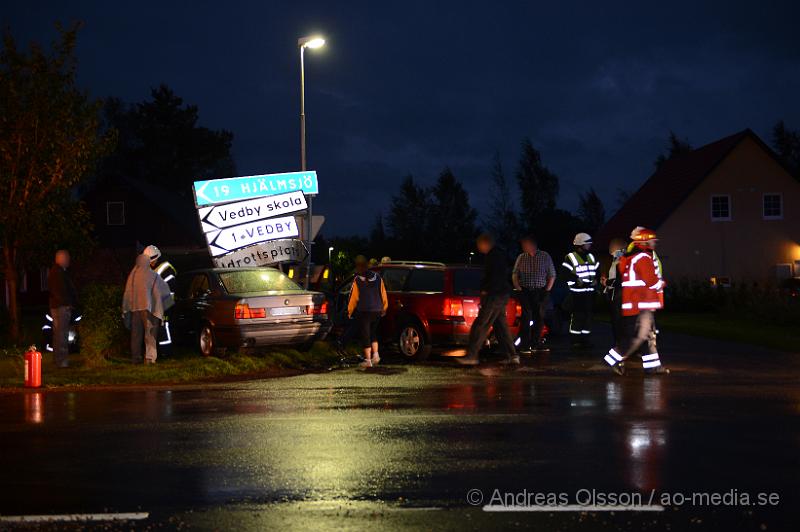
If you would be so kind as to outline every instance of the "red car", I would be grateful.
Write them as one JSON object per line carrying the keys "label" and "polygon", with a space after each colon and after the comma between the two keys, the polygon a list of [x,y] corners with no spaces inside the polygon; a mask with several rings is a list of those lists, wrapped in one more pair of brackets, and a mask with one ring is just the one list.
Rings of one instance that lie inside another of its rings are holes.
{"label": "red car", "polygon": [[[425,360],[429,355],[433,346],[442,347],[462,346],[467,344],[471,325],[479,312],[479,287],[483,271],[482,267],[426,262],[391,261],[372,268],[383,277],[388,296],[389,306],[386,316],[380,322],[380,334],[382,341],[396,344],[403,355],[412,360]],[[518,333],[521,308],[514,299],[510,298],[507,310],[507,319],[514,339]],[[339,310],[346,307],[352,282],[352,278],[341,286],[336,297]]]}

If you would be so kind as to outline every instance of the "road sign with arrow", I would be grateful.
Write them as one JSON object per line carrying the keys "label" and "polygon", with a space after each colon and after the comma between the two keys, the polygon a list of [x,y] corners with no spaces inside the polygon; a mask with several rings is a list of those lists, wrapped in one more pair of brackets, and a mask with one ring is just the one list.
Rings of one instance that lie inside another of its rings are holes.
{"label": "road sign with arrow", "polygon": [[298,191],[308,194],[318,194],[318,184],[316,171],[303,171],[286,173],[239,177],[194,182],[195,203],[199,207],[281,194]]}
{"label": "road sign with arrow", "polygon": [[293,216],[261,220],[205,233],[212,257],[220,256],[250,245],[277,239],[285,239],[299,236],[298,224]]}
{"label": "road sign with arrow", "polygon": [[303,262],[307,257],[308,253],[303,241],[295,239],[275,240],[258,244],[241,249],[229,254],[213,258],[214,266],[221,268],[260,267],[285,262]]}
{"label": "road sign with arrow", "polygon": [[307,204],[304,194],[299,191],[289,193],[207,207],[198,208],[198,213],[204,233],[207,233],[234,226],[252,222],[266,218],[280,216],[294,212],[301,211],[307,209]]}

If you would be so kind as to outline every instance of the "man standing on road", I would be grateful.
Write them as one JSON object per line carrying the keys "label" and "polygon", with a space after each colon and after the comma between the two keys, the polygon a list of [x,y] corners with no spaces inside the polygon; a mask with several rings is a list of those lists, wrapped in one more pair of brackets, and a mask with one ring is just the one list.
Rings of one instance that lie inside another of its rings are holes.
{"label": "man standing on road", "polygon": [[556,277],[554,265],[552,259],[548,253],[539,249],[535,237],[527,236],[521,239],[520,243],[523,251],[517,258],[513,268],[512,279],[515,290],[518,290],[522,308],[522,314],[520,328],[520,342],[519,351],[524,354],[529,354],[535,351],[545,351],[549,350],[541,338],[541,334],[543,329],[546,305]]}
{"label": "man standing on road", "polygon": [[613,238],[609,245],[609,254],[612,260],[607,277],[601,276],[600,281],[603,288],[603,293],[609,305],[613,344],[617,346],[623,337],[622,324],[621,308],[620,308],[622,295],[621,276],[618,272],[619,263],[626,250],[626,241],[621,238]]}
{"label": "man standing on road", "polygon": [[604,358],[617,374],[625,375],[625,362],[631,355],[639,353],[642,359],[642,366],[646,374],[657,374],[668,373],[661,363],[656,344],[655,311],[663,308],[663,290],[665,283],[662,277],[660,264],[654,252],[657,241],[656,232],[638,226],[631,234],[633,245],[630,251],[621,258],[619,268],[622,292],[621,309],[626,331],[626,337],[623,348],[613,347]]}
{"label": "man standing on road", "polygon": [[380,362],[378,336],[378,328],[381,317],[385,316],[388,306],[388,298],[383,280],[379,274],[369,269],[369,262],[365,256],[360,255],[355,258],[356,273],[352,284],[348,306],[348,317],[355,317],[355,333],[359,335],[364,356],[362,367],[371,368]]}
{"label": "man standing on road", "polygon": [[479,312],[471,327],[469,339],[469,344],[465,357],[455,359],[465,365],[477,365],[479,361],[479,352],[484,345],[492,328],[499,343],[506,356],[504,363],[518,365],[520,361],[516,353],[507,322],[506,309],[511,290],[510,275],[505,252],[496,246],[493,237],[487,233],[479,235],[477,242],[477,247],[479,252],[485,255],[485,263],[481,286],[481,300]]}
{"label": "man standing on road", "polygon": [[571,307],[571,316],[569,331],[572,337],[573,347],[586,347],[590,345],[588,338],[591,333],[591,324],[593,300],[597,282],[596,276],[599,265],[594,256],[590,251],[592,240],[591,236],[585,233],[578,233],[573,240],[574,250],[567,254],[562,264],[566,273],[567,284],[570,291]]}
{"label": "man standing on road", "polygon": [[77,305],[77,293],[74,285],[67,271],[70,265],[71,258],[68,250],[58,250],[55,255],[55,261],[48,274],[49,300],[50,313],[53,320],[53,347],[55,362],[58,368],[65,368],[69,366],[68,356],[69,352],[69,334],[72,312]]}

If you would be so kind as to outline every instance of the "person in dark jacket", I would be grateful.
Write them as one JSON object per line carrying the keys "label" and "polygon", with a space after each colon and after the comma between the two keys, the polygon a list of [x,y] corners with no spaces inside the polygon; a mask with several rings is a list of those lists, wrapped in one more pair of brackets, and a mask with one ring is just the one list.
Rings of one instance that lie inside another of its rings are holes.
{"label": "person in dark jacket", "polygon": [[69,332],[73,309],[77,306],[77,291],[67,271],[70,265],[70,253],[66,250],[58,250],[55,255],[55,261],[48,274],[49,300],[50,314],[53,320],[53,348],[56,367],[65,368],[69,366],[68,356],[69,352]]}
{"label": "person in dark jacket", "polygon": [[485,266],[480,288],[481,292],[481,299],[480,310],[471,327],[468,348],[465,356],[457,359],[461,364],[470,365],[475,365],[479,363],[479,352],[484,345],[492,328],[499,343],[506,356],[505,363],[512,364],[519,364],[519,358],[516,354],[514,345],[507,322],[506,309],[511,291],[511,273],[505,252],[495,245],[494,239],[488,232],[479,236],[477,240],[477,248],[479,252],[485,255]]}
{"label": "person in dark jacket", "polygon": [[355,260],[356,274],[352,284],[348,306],[348,316],[355,318],[355,332],[359,335],[364,354],[363,367],[372,367],[379,363],[378,325],[381,317],[385,315],[388,308],[388,298],[383,280],[379,274],[368,269],[369,263],[364,255],[358,255]]}
{"label": "person in dark jacket", "polygon": [[621,283],[621,276],[618,271],[620,259],[625,253],[627,244],[625,240],[621,238],[613,238],[609,245],[609,253],[611,260],[608,276],[601,276],[600,282],[603,287],[603,293],[609,304],[609,308],[611,321],[612,339],[612,345],[617,346],[623,337],[622,319],[620,306],[622,290]]}

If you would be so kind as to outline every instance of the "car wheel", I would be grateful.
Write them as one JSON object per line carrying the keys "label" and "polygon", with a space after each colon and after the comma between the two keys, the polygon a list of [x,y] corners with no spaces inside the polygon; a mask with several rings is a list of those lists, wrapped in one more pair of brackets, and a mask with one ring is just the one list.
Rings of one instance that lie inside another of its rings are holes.
{"label": "car wheel", "polygon": [[422,361],[428,358],[432,347],[426,341],[423,329],[417,323],[409,323],[401,326],[398,338],[398,343],[400,351],[406,359],[414,361]]}
{"label": "car wheel", "polygon": [[211,325],[206,323],[202,325],[198,334],[198,347],[201,354],[206,357],[211,356],[215,353],[216,345],[213,329]]}

